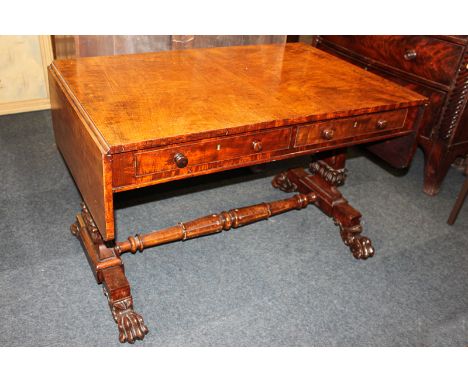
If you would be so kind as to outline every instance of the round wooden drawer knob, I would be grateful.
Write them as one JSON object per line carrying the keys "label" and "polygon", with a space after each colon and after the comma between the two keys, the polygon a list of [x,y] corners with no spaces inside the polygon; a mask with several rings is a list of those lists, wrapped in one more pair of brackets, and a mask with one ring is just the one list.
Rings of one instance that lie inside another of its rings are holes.
{"label": "round wooden drawer knob", "polygon": [[385,129],[387,127],[388,123],[386,120],[379,120],[376,125],[376,128],[380,130],[381,129]]}
{"label": "round wooden drawer knob", "polygon": [[180,153],[176,153],[174,156],[174,161],[176,164],[178,168],[182,168],[186,167],[188,163],[188,159],[184,154]]}
{"label": "round wooden drawer knob", "polygon": [[332,139],[334,135],[334,130],[330,128],[324,128],[326,129],[322,130],[321,135],[322,138],[328,140]]}
{"label": "round wooden drawer knob", "polygon": [[404,55],[404,59],[408,61],[412,61],[416,59],[417,56],[417,52],[414,50],[407,50]]}
{"label": "round wooden drawer knob", "polygon": [[252,148],[255,152],[259,152],[262,151],[262,145],[261,141],[253,141],[252,144]]}

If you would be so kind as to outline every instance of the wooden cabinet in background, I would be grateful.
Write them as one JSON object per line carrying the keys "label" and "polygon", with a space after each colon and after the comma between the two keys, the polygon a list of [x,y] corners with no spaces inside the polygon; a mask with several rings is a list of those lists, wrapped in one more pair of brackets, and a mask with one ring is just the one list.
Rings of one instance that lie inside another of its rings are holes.
{"label": "wooden cabinet in background", "polygon": [[425,155],[424,191],[430,195],[436,195],[451,164],[459,157],[468,156],[468,110],[467,106],[468,92],[468,36],[319,36],[314,39],[316,46],[346,60],[424,95],[430,99],[418,137],[418,142]]}

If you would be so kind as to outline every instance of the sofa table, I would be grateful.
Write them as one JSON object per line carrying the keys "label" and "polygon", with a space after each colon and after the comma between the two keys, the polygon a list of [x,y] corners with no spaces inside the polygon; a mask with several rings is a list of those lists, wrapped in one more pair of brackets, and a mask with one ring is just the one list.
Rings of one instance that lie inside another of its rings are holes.
{"label": "sofa table", "polygon": [[[121,258],[122,254],[179,240],[185,240],[238,227],[313,204],[334,220],[345,243],[357,259],[365,259],[375,254],[371,241],[361,234],[360,213],[350,205],[337,189],[346,179],[345,152],[347,147],[362,144],[385,148],[391,141],[400,140],[406,150],[399,150],[400,162],[407,166],[415,152],[417,131],[427,99],[420,95],[305,44],[293,43],[162,52],[131,55],[55,60],[49,69],[53,124],[56,143],[83,198],[82,208],[70,230],[81,242],[97,282],[102,283],[122,343],[144,338],[148,330],[141,316],[133,310],[133,301]],[[314,155],[308,169],[297,168],[278,174],[272,181],[273,186],[287,192],[295,192],[294,196],[282,200],[234,209],[119,241],[115,234],[113,194],[170,181],[309,154]]]}

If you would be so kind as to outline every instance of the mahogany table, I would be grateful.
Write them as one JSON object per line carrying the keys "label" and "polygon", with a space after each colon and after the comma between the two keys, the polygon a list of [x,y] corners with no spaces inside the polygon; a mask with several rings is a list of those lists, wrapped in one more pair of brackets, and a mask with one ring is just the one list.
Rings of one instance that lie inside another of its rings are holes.
{"label": "mahogany table", "polygon": [[[82,196],[82,208],[70,230],[83,244],[88,261],[98,283],[102,283],[114,319],[117,323],[121,342],[141,340],[148,331],[141,316],[133,310],[133,301],[121,258],[121,254],[179,240],[185,240],[242,226],[294,209],[301,209],[312,203],[335,221],[344,243],[356,258],[365,259],[375,254],[371,241],[361,234],[360,213],[352,207],[336,188],[346,180],[345,151],[350,145],[365,144],[386,152],[392,140],[400,140],[407,149],[398,152],[399,166],[409,164],[416,147],[415,137],[426,99],[420,95],[305,44],[278,44],[162,52],[144,54],[57,60],[52,63],[49,70],[53,123],[56,142]],[[296,192],[290,198],[227,211],[178,224],[165,229],[116,241],[113,200],[114,193],[190,177],[289,158],[314,153],[309,169],[297,168],[278,174],[272,181],[273,186],[287,192]]]}

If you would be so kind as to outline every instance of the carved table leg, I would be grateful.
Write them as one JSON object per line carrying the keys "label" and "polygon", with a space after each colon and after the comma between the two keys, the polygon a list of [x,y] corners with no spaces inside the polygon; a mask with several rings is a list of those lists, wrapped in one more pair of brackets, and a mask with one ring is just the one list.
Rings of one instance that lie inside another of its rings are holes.
{"label": "carved table leg", "polygon": [[448,151],[444,145],[437,143],[430,148],[429,154],[425,152],[424,181],[424,192],[431,196],[438,194],[444,179],[447,174],[451,164],[452,164],[455,159],[453,152]]}
{"label": "carved table leg", "polygon": [[366,259],[374,255],[374,251],[371,242],[368,238],[361,235],[362,227],[360,223],[361,215],[358,211],[353,208],[337,189],[336,186],[343,184],[346,177],[346,171],[344,168],[344,154],[340,154],[335,156],[318,160],[310,164],[310,174],[301,168],[291,169],[285,172],[278,174],[272,181],[273,186],[287,192],[297,191],[301,193],[309,193],[313,192],[317,198],[314,204],[319,208],[327,215],[333,218],[335,224],[339,226],[342,239],[345,245],[349,247],[354,257],[358,259]]}
{"label": "carved table leg", "polygon": [[124,273],[123,265],[107,268],[102,270],[102,274],[104,287],[104,293],[106,296],[114,319],[118,326],[119,334],[119,341],[122,343],[126,342],[133,343],[138,339],[141,341],[148,332],[148,330],[141,316],[133,310],[133,300],[130,291],[130,287]]}
{"label": "carved table leg", "polygon": [[131,295],[130,286],[124,272],[124,266],[118,254],[111,248],[107,247],[84,203],[82,203],[82,211],[76,217],[76,221],[71,227],[71,231],[83,244],[88,261],[98,283],[104,285],[104,293],[107,297],[108,301],[113,317],[117,324],[119,332],[119,342],[125,342],[134,343],[136,339],[142,340],[148,331],[141,316],[133,310],[133,300]]}

